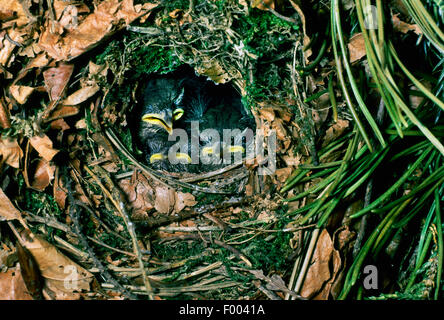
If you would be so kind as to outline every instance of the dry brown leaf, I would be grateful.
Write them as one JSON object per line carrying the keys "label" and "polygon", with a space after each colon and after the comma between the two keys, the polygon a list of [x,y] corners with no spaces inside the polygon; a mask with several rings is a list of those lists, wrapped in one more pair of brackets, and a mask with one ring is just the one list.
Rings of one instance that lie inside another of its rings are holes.
{"label": "dry brown leaf", "polygon": [[272,221],[276,220],[276,219],[275,215],[271,212],[269,212],[264,210],[256,217],[256,221],[260,221],[266,223],[270,223]]}
{"label": "dry brown leaf", "polygon": [[50,114],[46,121],[49,121],[57,119],[61,119],[67,117],[73,116],[78,114],[80,110],[79,111],[79,107],[75,106],[67,106],[59,104],[55,108]]}
{"label": "dry brown leaf", "polygon": [[64,131],[70,129],[70,126],[62,119],[59,119],[52,121],[50,124],[51,129],[59,130]]}
{"label": "dry brown leaf", "polygon": [[115,0],[106,0],[99,3],[93,13],[89,15],[74,28],[66,30],[60,25],[61,33],[53,33],[51,30],[51,25],[48,21],[40,37],[39,42],[40,47],[44,50],[57,61],[63,60],[68,61],[95,47],[104,39],[154,8],[158,4],[133,5],[133,0],[125,0],[121,1]]}
{"label": "dry brown leaf", "polygon": [[7,270],[6,272],[0,272],[0,300],[33,300],[32,296],[29,294],[22,276],[20,270],[19,266],[16,268]]}
{"label": "dry brown leaf", "polygon": [[47,161],[51,161],[54,156],[59,152],[59,150],[53,149],[53,144],[49,137],[45,135],[41,136],[35,136],[30,138],[30,143],[34,148],[40,155],[41,157]]}
{"label": "dry brown leaf", "polygon": [[359,60],[366,55],[366,52],[364,38],[362,34],[363,33],[357,33],[352,36],[348,44],[349,54],[350,55],[349,59],[350,63],[352,63]]}
{"label": "dry brown leaf", "polygon": [[130,179],[130,178],[119,181],[119,185],[120,187],[126,195],[128,202],[129,206],[135,211],[132,213],[140,218],[146,217],[147,212],[151,211],[154,207],[154,191],[150,185],[149,185],[148,181],[142,174],[139,173],[135,175],[135,179]]}
{"label": "dry brown leaf", "polygon": [[83,87],[78,90],[66,98],[62,103],[63,105],[68,106],[75,106],[85,101],[91,97],[100,90],[100,87],[96,84],[95,83],[91,85]]}
{"label": "dry brown leaf", "polygon": [[54,181],[53,192],[54,198],[57,203],[61,209],[64,209],[66,204],[67,192],[68,192],[65,188],[63,184],[63,181],[61,177],[59,177],[59,169],[57,166],[55,174],[56,177]]}
{"label": "dry brown leaf", "polygon": [[270,122],[274,121],[275,117],[275,113],[273,109],[274,108],[262,108],[258,110],[261,118],[266,120]]}
{"label": "dry brown leaf", "polygon": [[287,167],[285,168],[281,168],[276,170],[275,173],[278,180],[279,181],[282,183],[284,183],[288,178],[291,175],[292,169],[291,167]]}
{"label": "dry brown leaf", "polygon": [[30,183],[30,187],[40,191],[43,191],[50,183],[54,178],[55,166],[49,164],[49,162],[43,159],[37,159],[37,163],[35,165],[35,169],[31,174],[28,168],[28,176],[32,177],[29,182]]}
{"label": "dry brown leaf", "polygon": [[15,19],[16,17],[16,12],[15,12],[11,10],[0,8],[0,21],[4,20],[8,20]]}
{"label": "dry brown leaf", "polygon": [[300,165],[301,164],[302,156],[301,154],[292,155],[290,154],[288,155],[283,155],[282,157],[284,161],[287,166],[291,166],[295,167]]}
{"label": "dry brown leaf", "polygon": [[199,74],[204,75],[208,77],[212,80],[217,83],[226,83],[231,80],[231,76],[227,73],[216,59],[210,60],[209,58],[209,62],[202,63],[202,65],[196,69]]}
{"label": "dry brown leaf", "polygon": [[175,207],[174,212],[178,213],[184,209],[186,207],[190,207],[195,205],[198,203],[195,201],[195,197],[192,194],[188,193],[176,192],[175,197]]}
{"label": "dry brown leaf", "polygon": [[29,23],[29,19],[25,12],[24,8],[19,0],[0,0],[0,7],[2,12],[11,12],[15,13],[15,19],[11,21],[13,21],[15,25],[19,27],[27,25]]}
{"label": "dry brown leaf", "polygon": [[301,289],[301,296],[307,298],[311,298],[315,295],[320,292],[325,283],[331,279],[332,275],[330,269],[330,262],[332,258],[334,248],[332,240],[327,230],[323,229],[318,239],[315,250],[311,259],[310,267],[307,272],[307,274]]}
{"label": "dry brown leaf", "polygon": [[46,287],[57,294],[61,295],[66,299],[77,299],[79,295],[74,293],[83,290],[90,290],[91,283],[94,279],[92,274],[60,252],[57,248],[39,236],[31,233],[28,230],[21,233],[23,241],[23,245],[32,255],[38,265]]}
{"label": "dry brown leaf", "polygon": [[98,75],[102,76],[106,76],[108,71],[108,66],[107,64],[101,65],[96,64],[91,61],[90,60],[88,67],[89,71],[89,75],[92,76]]}
{"label": "dry brown leaf", "polygon": [[[72,0],[53,0],[53,5],[55,13],[56,20],[60,20],[61,19],[64,12],[68,10],[72,10],[71,6],[76,8],[76,10],[77,14],[84,13],[89,13],[90,11],[88,7],[83,3],[79,3],[79,2]],[[72,12],[69,13],[72,15]]]}
{"label": "dry brown leaf", "polygon": [[332,271],[331,269],[332,274],[331,278],[324,286],[321,292],[314,297],[313,296],[313,300],[328,300],[333,285],[341,268],[342,262],[339,252],[340,251],[334,250],[333,249],[332,256]]}
{"label": "dry brown leaf", "polygon": [[4,137],[6,138],[0,138],[0,157],[1,155],[0,164],[5,163],[15,168],[20,168],[20,161],[23,156],[23,152],[18,143],[16,138]]}
{"label": "dry brown leaf", "polygon": [[19,263],[22,276],[26,286],[28,292],[34,299],[39,300],[43,299],[42,293],[43,285],[38,266],[34,258],[30,252],[25,248],[21,246],[19,242],[17,242],[16,247],[17,255]]}
{"label": "dry brown leaf", "polygon": [[274,9],[275,9],[275,0],[252,0],[251,6],[252,8],[256,8],[262,10],[268,10],[269,8]]}
{"label": "dry brown leaf", "polygon": [[26,67],[27,69],[36,68],[41,68],[45,66],[49,63],[49,60],[46,54],[47,53],[41,53],[31,60]]}
{"label": "dry brown leaf", "polygon": [[11,127],[10,116],[9,110],[5,103],[3,98],[0,98],[0,128],[7,129]]}
{"label": "dry brown leaf", "polygon": [[349,127],[349,121],[347,120],[337,119],[339,120],[335,123],[328,129],[327,130],[323,139],[322,147],[323,147],[327,146],[330,142],[335,140],[343,134],[345,130]]}
{"label": "dry brown leaf", "polygon": [[24,104],[35,89],[35,88],[27,86],[15,85],[11,85],[9,89],[11,94],[14,98],[19,104]]}
{"label": "dry brown leaf", "polygon": [[19,219],[21,218],[21,214],[19,210],[15,208],[11,201],[10,200],[5,194],[1,188],[0,189],[0,220],[10,220]]}
{"label": "dry brown leaf", "polygon": [[57,67],[49,68],[43,72],[44,80],[47,91],[51,101],[57,101],[63,96],[72,74],[73,73],[74,65],[70,64],[61,64]]}
{"label": "dry brown leaf", "polygon": [[[5,32],[0,33],[0,64],[6,67],[12,62],[14,61],[14,57],[13,52],[16,50],[17,46],[21,46],[29,36],[28,31],[23,29],[15,28],[10,28]],[[5,27],[2,23],[3,29]],[[7,34],[8,40],[6,37]]]}
{"label": "dry brown leaf", "polygon": [[417,24],[409,24],[400,20],[398,16],[400,14],[396,14],[392,16],[392,21],[394,30],[401,32],[405,34],[409,32],[409,31],[413,31],[418,35],[422,35],[422,32],[420,28]]}
{"label": "dry brown leaf", "polygon": [[175,193],[174,189],[169,188],[167,187],[159,186],[155,188],[155,204],[154,206],[156,210],[160,213],[170,213],[173,209],[175,206],[176,193]]}

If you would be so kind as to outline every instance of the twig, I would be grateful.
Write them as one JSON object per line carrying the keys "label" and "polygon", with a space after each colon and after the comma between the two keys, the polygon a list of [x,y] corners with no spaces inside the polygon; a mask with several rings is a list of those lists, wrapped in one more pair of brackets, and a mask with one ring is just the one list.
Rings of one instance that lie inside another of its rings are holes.
{"label": "twig", "polygon": [[184,178],[179,180],[179,181],[184,182],[194,182],[206,179],[220,175],[224,173],[232,170],[242,165],[242,161],[222,168],[217,170],[197,175],[198,176]]}
{"label": "twig", "polygon": [[259,280],[255,280],[254,282],[253,280],[253,284],[262,292],[271,300],[282,300],[280,297],[271,291],[262,286],[260,281]]}
{"label": "twig", "polygon": [[114,184],[106,171],[100,167],[95,167],[92,169],[103,177],[111,190],[111,192],[103,185],[98,177],[85,165],[84,168],[98,184],[106,195],[114,205],[120,214],[125,223],[128,231],[132,239],[133,245],[133,249],[137,257],[142,274],[143,279],[148,295],[150,299],[154,299],[151,286],[148,278],[146,274],[141,251],[139,246],[135,229],[133,222],[131,222],[129,216],[127,212],[121,195],[117,188],[114,185]]}
{"label": "twig", "polygon": [[206,188],[201,187],[179,181],[168,177],[138,162],[127,150],[121,143],[112,130],[108,128],[106,129],[106,133],[108,137],[118,150],[122,153],[137,167],[149,176],[154,180],[166,186],[171,187],[171,185],[177,186],[194,190],[200,192],[206,193],[221,194],[231,194],[225,191]]}
{"label": "twig", "polygon": [[100,274],[108,281],[112,283],[114,287],[121,291],[128,299],[136,299],[138,298],[129,292],[117,281],[111,275],[106,268],[96,256],[86,240],[82,234],[81,231],[77,209],[78,207],[73,200],[74,200],[71,190],[69,180],[67,184],[68,194],[68,198],[70,202],[73,202],[69,208],[69,214],[73,222],[74,231],[83,247],[85,247],[90,257],[93,261],[94,265],[100,270]]}
{"label": "twig", "polygon": [[321,229],[317,228],[312,232],[310,243],[306,253],[305,258],[303,262],[302,267],[299,273],[295,286],[294,291],[298,293],[300,290],[302,286],[309,264],[311,260],[312,255],[316,245],[320,230]]}
{"label": "twig", "polygon": [[[217,284],[209,285],[200,285],[200,284],[189,286],[173,288],[163,288],[156,292],[156,295],[161,296],[174,296],[182,293],[186,293],[196,291],[212,291],[230,287],[237,286],[241,285],[241,283],[234,281],[228,281]],[[125,287],[141,295],[146,294],[145,287],[138,286],[126,285]],[[114,285],[104,283],[102,287],[111,289],[114,288]],[[220,277],[213,277],[214,281],[220,280]]]}

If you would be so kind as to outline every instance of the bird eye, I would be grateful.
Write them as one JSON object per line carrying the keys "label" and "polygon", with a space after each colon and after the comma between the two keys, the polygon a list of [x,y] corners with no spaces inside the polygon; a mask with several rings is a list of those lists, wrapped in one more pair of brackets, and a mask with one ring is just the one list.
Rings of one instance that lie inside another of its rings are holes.
{"label": "bird eye", "polygon": [[178,108],[173,111],[173,118],[175,121],[179,119],[183,116],[184,112],[185,111],[181,108]]}

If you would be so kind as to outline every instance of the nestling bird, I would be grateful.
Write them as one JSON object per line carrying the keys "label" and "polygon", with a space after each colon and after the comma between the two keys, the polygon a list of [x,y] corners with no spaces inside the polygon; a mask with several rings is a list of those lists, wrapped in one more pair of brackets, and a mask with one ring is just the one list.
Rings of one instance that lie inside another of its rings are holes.
{"label": "nestling bird", "polygon": [[[172,143],[168,141],[168,137],[173,131],[174,126],[179,122],[184,113],[183,98],[184,100],[184,89],[180,80],[172,78],[151,78],[143,84],[138,95],[141,99],[138,103],[135,113],[135,123],[137,127],[137,141],[144,154],[146,162],[152,164],[155,169],[171,170],[168,159],[168,151]],[[180,157],[185,155],[177,155]]]}
{"label": "nestling bird", "polygon": [[250,151],[253,146],[252,139],[252,135],[248,137],[248,129],[254,130],[254,122],[245,112],[239,96],[234,91],[234,89],[226,86],[217,86],[207,80],[203,84],[197,85],[198,89],[193,96],[188,99],[186,107],[186,113],[184,117],[187,132],[191,135],[193,134],[190,124],[193,122],[199,124],[200,141],[199,145],[195,146],[191,143],[190,154],[193,148],[199,148],[198,153],[199,151],[200,161],[198,168],[198,172],[215,170],[233,162],[232,156],[234,156],[234,161],[238,161]]}
{"label": "nestling bird", "polygon": [[[236,161],[242,158],[253,144],[248,139],[245,143],[242,138],[246,130],[254,128],[254,123],[246,114],[238,94],[229,86],[218,86],[204,78],[189,74],[185,73],[153,78],[146,81],[139,91],[140,100],[134,113],[134,118],[137,131],[137,142],[145,157],[147,163],[154,168],[174,172],[191,172],[196,173],[206,171],[215,170],[230,163],[233,154]],[[183,140],[174,141],[173,129],[184,129],[187,134],[186,144],[179,149],[177,143]],[[225,139],[224,134],[227,129],[237,129],[232,137]],[[198,131],[192,129],[197,123],[199,127]],[[197,163],[194,155],[198,155]],[[172,156],[176,161],[170,161]]]}

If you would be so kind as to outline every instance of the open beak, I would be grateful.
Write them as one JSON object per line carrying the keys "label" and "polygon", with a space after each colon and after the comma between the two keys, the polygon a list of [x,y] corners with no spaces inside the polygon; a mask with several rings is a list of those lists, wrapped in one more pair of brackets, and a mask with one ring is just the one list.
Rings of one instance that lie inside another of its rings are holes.
{"label": "open beak", "polygon": [[151,113],[143,115],[142,120],[148,123],[162,127],[164,129],[171,135],[173,131],[173,125],[171,120],[167,121],[164,116],[165,115],[160,114]]}

